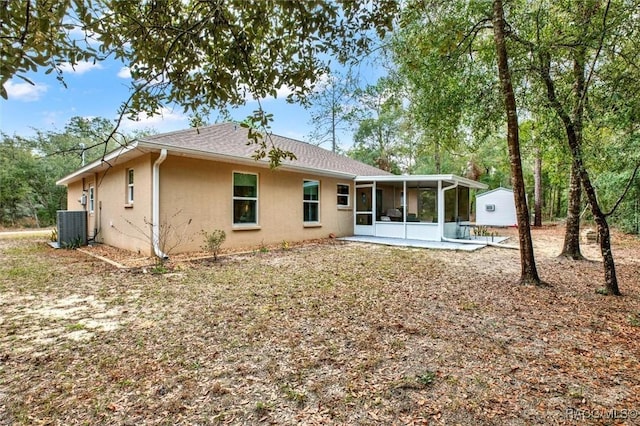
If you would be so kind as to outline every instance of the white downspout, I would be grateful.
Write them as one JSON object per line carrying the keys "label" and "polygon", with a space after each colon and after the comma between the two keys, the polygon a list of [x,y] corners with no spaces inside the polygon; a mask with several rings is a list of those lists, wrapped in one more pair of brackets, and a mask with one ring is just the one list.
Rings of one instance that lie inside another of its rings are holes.
{"label": "white downspout", "polygon": [[154,252],[157,257],[163,259],[168,259],[168,255],[161,251],[160,245],[159,202],[160,190],[159,186],[160,182],[160,164],[167,158],[167,150],[162,148],[160,155],[153,165],[152,176],[152,240]]}

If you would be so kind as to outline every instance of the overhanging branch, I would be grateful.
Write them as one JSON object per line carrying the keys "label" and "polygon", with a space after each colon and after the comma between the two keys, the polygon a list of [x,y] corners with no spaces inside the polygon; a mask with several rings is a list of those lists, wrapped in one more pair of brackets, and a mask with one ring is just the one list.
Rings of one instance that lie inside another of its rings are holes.
{"label": "overhanging branch", "polygon": [[611,216],[619,206],[627,194],[631,187],[634,181],[638,171],[640,168],[640,163],[638,163],[635,168],[631,177],[627,183],[627,184],[624,191],[612,208],[609,212],[605,213],[604,214],[605,217]]}

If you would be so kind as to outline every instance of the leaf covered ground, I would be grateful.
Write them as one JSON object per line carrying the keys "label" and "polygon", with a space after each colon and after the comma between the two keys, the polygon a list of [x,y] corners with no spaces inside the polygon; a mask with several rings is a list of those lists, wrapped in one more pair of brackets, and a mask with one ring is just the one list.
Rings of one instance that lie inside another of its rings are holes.
{"label": "leaf covered ground", "polygon": [[33,238],[0,239],[0,424],[399,424],[640,424],[640,240],[616,234],[613,241],[622,297],[608,297],[596,294],[604,279],[596,245],[582,246],[590,261],[578,262],[556,258],[562,244],[562,228],[549,227],[532,231],[539,273],[550,286],[542,288],[516,285],[520,272],[518,251],[490,247],[474,252],[435,251],[334,242],[227,256],[217,262],[198,261],[174,263],[170,273],[158,274],[121,270],[78,251],[52,250],[44,241]]}

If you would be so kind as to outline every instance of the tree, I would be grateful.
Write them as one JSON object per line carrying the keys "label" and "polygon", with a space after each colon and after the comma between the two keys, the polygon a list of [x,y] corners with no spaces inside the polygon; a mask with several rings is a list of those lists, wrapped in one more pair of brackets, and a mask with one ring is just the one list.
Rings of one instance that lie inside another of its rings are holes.
{"label": "tree", "polygon": [[20,217],[24,216],[25,202],[31,194],[28,182],[29,171],[33,166],[33,159],[29,147],[25,145],[22,141],[3,134],[0,143],[0,221],[4,224],[15,226],[17,221]]}
{"label": "tree", "polygon": [[[41,66],[60,71],[62,61],[98,60],[110,55],[123,61],[130,69],[134,78],[131,97],[122,104],[121,116],[157,112],[166,104],[180,104],[189,112],[244,103],[249,98],[259,99],[276,95],[279,87],[292,89],[288,100],[304,102],[328,67],[330,54],[342,61],[352,60],[370,48],[373,38],[384,36],[392,27],[400,2],[391,0],[368,3],[346,0],[331,2],[292,2],[287,0],[207,2],[174,0],[138,3],[122,0],[86,2],[58,0],[57,4],[4,2],[2,45],[2,82]],[[522,73],[534,70],[547,96],[547,103],[557,112],[566,129],[571,155],[600,235],[608,293],[618,294],[606,212],[599,205],[585,156],[583,116],[590,86],[615,87],[607,78],[612,75],[619,82],[628,80],[636,91],[638,78],[624,79],[625,73],[610,71],[637,67],[637,2],[538,2],[534,8],[531,3],[518,0],[508,3],[508,25],[503,33],[511,60],[519,64],[510,68],[514,97],[518,94]],[[501,104],[496,97],[501,93],[508,99],[502,74],[503,91],[495,90],[495,52],[489,46],[486,29],[495,29],[496,15],[487,10],[487,2],[414,2],[407,3],[404,15],[417,24],[409,28],[419,39],[405,49],[427,50],[437,64],[439,56],[448,59],[453,77],[444,84],[445,93],[457,94],[449,104],[436,102],[446,97],[433,97],[440,117],[452,117],[451,134],[482,131],[487,135]],[[261,129],[249,132],[257,146],[256,158],[267,157],[276,167],[288,154],[269,144],[268,130],[271,117],[260,106],[245,125]],[[99,44],[99,51],[91,50],[91,42],[80,48],[70,37],[70,21]],[[580,100],[568,109],[561,91],[573,84]],[[477,88],[475,97],[465,96],[464,85]],[[439,78],[449,74],[431,73]],[[430,33],[430,40],[419,38]],[[621,94],[620,84],[614,93]],[[502,3],[493,6],[502,10]]]}
{"label": "tree", "polygon": [[106,146],[104,140],[112,130],[113,122],[103,118],[92,118],[72,117],[62,132],[42,131],[38,130],[34,137],[25,138],[16,136],[11,137],[3,134],[0,144],[0,220],[14,226],[21,217],[32,217],[37,226],[46,226],[55,222],[57,210],[63,208],[66,200],[66,188],[55,185],[56,179],[69,173],[78,168],[85,162],[90,162],[103,157],[105,149],[116,148],[116,143],[124,145],[134,136],[123,135]]}
{"label": "tree", "polygon": [[[369,4],[351,0],[300,2],[281,0],[247,2],[243,0],[235,0],[224,2],[176,1],[137,3],[124,0],[111,0],[101,19],[92,27],[101,43],[102,52],[109,52],[129,65],[134,80],[132,96],[123,104],[122,113],[135,117],[141,112],[156,113],[167,103],[179,103],[186,111],[195,112],[202,108],[222,108],[232,105],[241,105],[251,98],[259,101],[269,96],[277,97],[277,88],[286,87],[291,91],[287,101],[305,102],[322,75],[328,72],[329,55],[335,54],[343,62],[366,50],[374,37],[381,36],[390,29],[398,6],[396,1],[388,0]],[[264,132],[249,132],[253,142],[257,144],[256,158],[268,157],[274,167],[288,154],[269,143],[268,130],[271,118],[260,106],[247,120],[246,125]]]}
{"label": "tree", "polygon": [[[205,2],[194,0],[170,0],[139,3],[126,0],[108,0],[82,1],[58,0],[54,3],[2,2],[6,10],[3,20],[2,49],[3,55],[2,84],[26,71],[49,65],[48,71],[59,68],[62,62],[74,63],[78,60],[100,60],[109,56],[121,60],[130,68],[133,79],[131,97],[124,101],[120,110],[121,117],[157,114],[165,104],[178,104],[192,114],[207,108],[222,108],[244,104],[247,99],[260,99],[276,95],[281,86],[291,90],[287,100],[304,102],[328,67],[332,55],[342,62],[353,60],[368,49],[372,41],[391,29],[400,3],[395,0],[386,0],[369,3],[351,0],[294,2],[287,0]],[[268,131],[271,118],[260,106],[248,119],[247,125],[263,131],[249,132],[253,142],[257,144],[256,157],[268,157],[275,167],[288,155],[269,143]],[[67,32],[77,27],[93,41],[80,48]],[[21,58],[15,64],[7,59],[15,57]],[[66,22],[78,23],[74,28]],[[37,19],[38,26],[31,25]]]}
{"label": "tree", "polygon": [[508,63],[502,3],[494,3],[494,8],[489,8],[487,2],[439,2],[426,4],[416,1],[407,6],[402,22],[402,30],[396,43],[396,56],[400,63],[400,70],[411,84],[412,100],[422,112],[423,125],[438,134],[453,135],[458,147],[467,139],[496,141],[490,135],[496,133],[497,123],[504,122],[505,111],[507,115],[507,141],[511,179],[517,210],[522,273],[520,279],[522,283],[541,284],[535,264],[526,201],[518,134],[518,126],[515,96]]}
{"label": "tree", "polygon": [[[5,0],[0,3],[0,70],[0,94],[4,99],[8,98],[5,84],[14,76],[31,83],[26,74],[44,68],[46,73],[56,71],[58,80],[64,84],[62,66],[64,64],[76,65],[80,61],[95,61],[101,59],[101,55],[91,45],[89,41],[90,34],[87,29],[96,23],[97,11],[101,6],[101,0],[58,0],[51,2],[28,0]],[[84,40],[77,38],[73,31],[83,34]]]}
{"label": "tree", "polygon": [[493,133],[500,118],[499,90],[495,70],[490,60],[496,55],[486,37],[476,37],[478,33],[489,28],[490,22],[488,10],[476,2],[416,2],[409,2],[402,15],[400,28],[395,32],[391,43],[392,57],[398,66],[398,73],[405,82],[410,118],[421,137],[422,151],[430,155],[430,170],[439,173],[443,170],[451,170],[451,164],[446,164],[452,153],[464,152],[469,139],[483,140]]}
{"label": "tree", "polygon": [[319,145],[329,141],[333,152],[337,152],[339,139],[338,132],[345,129],[348,125],[350,115],[354,100],[353,95],[357,88],[355,80],[351,74],[343,75],[337,73],[333,73],[328,75],[324,81],[317,85],[314,92],[310,95],[308,100],[311,106],[311,122],[314,127],[312,134],[309,137],[312,143]]}
{"label": "tree", "polygon": [[[607,63],[616,56],[614,45],[606,45],[607,37],[613,38],[613,44],[620,34],[616,34],[617,28],[625,28],[624,16],[628,11],[620,10],[611,13],[611,2],[596,4],[578,2],[569,6],[559,14],[549,13],[554,8],[542,3],[536,12],[534,41],[524,40],[520,37],[514,37],[530,49],[531,57],[535,59],[535,69],[545,89],[549,105],[557,114],[564,126],[572,160],[572,172],[569,214],[567,225],[567,235],[563,252],[574,258],[580,258],[579,250],[576,251],[578,238],[580,185],[584,190],[597,226],[605,273],[605,285],[607,294],[620,295],[613,256],[611,250],[609,225],[597,197],[595,188],[585,162],[583,143],[584,115],[589,88],[595,78],[597,63]],[[558,81],[562,82],[564,76],[572,83],[570,100],[560,94]],[[542,37],[550,33],[554,35],[550,40]],[[561,21],[554,17],[559,15],[565,18]],[[548,31],[547,25],[556,31]],[[606,79],[606,75],[599,76]]]}
{"label": "tree", "polygon": [[401,124],[402,110],[401,99],[393,94],[397,93],[393,89],[393,81],[389,79],[380,79],[375,86],[368,86],[363,90],[358,90],[356,94],[358,101],[351,119],[355,122],[357,127],[354,136],[354,148],[349,152],[352,157],[376,166],[383,170],[400,173],[397,155],[401,139]]}
{"label": "tree", "polygon": [[520,153],[520,145],[518,133],[518,122],[516,101],[511,80],[511,74],[509,70],[507,49],[505,39],[505,25],[503,5],[501,0],[493,0],[493,27],[497,58],[499,76],[507,117],[507,142],[509,150],[512,180],[516,209],[520,246],[521,268],[521,283],[538,285],[542,283],[537,272],[530,230],[529,215],[526,198]]}

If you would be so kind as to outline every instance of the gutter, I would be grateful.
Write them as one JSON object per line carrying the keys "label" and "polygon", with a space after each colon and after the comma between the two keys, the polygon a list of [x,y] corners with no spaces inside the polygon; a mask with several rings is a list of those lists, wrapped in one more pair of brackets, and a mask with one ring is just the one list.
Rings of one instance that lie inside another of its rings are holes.
{"label": "gutter", "polygon": [[159,201],[160,191],[159,185],[160,183],[160,166],[167,156],[167,150],[163,148],[160,153],[160,155],[153,165],[152,174],[152,237],[153,249],[156,256],[161,259],[168,259],[168,255],[163,252],[160,247]]}

